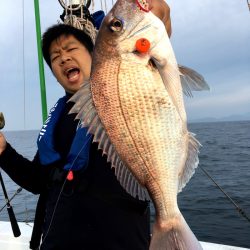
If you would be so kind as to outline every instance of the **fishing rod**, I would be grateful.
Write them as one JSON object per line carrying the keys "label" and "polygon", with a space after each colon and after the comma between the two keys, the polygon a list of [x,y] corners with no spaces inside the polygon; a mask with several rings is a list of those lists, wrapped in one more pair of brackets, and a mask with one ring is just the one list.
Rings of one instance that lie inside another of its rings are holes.
{"label": "fishing rod", "polygon": [[[19,237],[21,234],[16,218],[12,207],[10,203],[4,183],[1,172],[0,170],[0,180],[4,195],[7,206],[7,209],[11,225],[14,236],[15,237]],[[2,112],[0,112],[0,131],[5,125],[5,120]]]}
{"label": "fishing rod", "polygon": [[238,212],[246,219],[247,219],[249,223],[250,221],[250,219],[244,211],[238,204],[237,206],[237,203],[224,191],[216,182],[206,170],[200,166],[199,167],[207,176],[216,186],[227,198],[235,207]]}

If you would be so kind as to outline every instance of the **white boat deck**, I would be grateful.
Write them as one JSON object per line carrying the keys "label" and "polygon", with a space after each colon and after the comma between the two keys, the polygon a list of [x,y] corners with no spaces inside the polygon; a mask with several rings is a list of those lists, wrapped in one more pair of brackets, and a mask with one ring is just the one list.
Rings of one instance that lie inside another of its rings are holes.
{"label": "white boat deck", "polygon": [[[28,224],[23,222],[18,222],[21,233],[21,236],[16,238],[13,235],[13,234],[10,223],[6,222],[0,221],[0,249],[3,250],[28,250],[29,248],[29,243],[31,235],[32,229],[33,224],[31,223]],[[219,244],[205,242],[201,242],[202,246],[204,250],[246,250],[249,248],[244,248],[232,246],[223,245]]]}
{"label": "white boat deck", "polygon": [[6,222],[0,221],[0,249],[3,250],[28,250],[29,248],[29,243],[31,236],[32,231],[33,223],[28,224],[21,222],[18,223],[21,232],[21,236],[20,236],[16,238],[13,236],[13,234],[10,222]]}

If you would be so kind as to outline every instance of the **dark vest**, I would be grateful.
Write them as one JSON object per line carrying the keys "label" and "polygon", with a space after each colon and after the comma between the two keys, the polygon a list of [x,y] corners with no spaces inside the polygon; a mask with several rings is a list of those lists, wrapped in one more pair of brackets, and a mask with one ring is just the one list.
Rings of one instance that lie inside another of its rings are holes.
{"label": "dark vest", "polygon": [[[64,163],[75,133],[78,122],[74,120],[75,115],[67,115],[73,103],[67,103],[65,110],[59,120],[55,130],[55,147],[62,157],[59,164],[55,163],[48,180],[48,189],[40,196],[37,207],[32,237],[30,244],[31,249],[38,249],[42,234],[46,235],[50,223],[52,222],[48,235],[40,249],[58,249],[62,250],[71,249],[97,250],[102,249],[133,249],[133,245],[140,249],[144,250],[148,249],[150,237],[150,214],[148,202],[140,201],[130,196],[121,186],[117,180],[111,167],[106,158],[98,148],[96,143],[91,144],[88,165],[85,170],[73,171],[75,178],[71,181],[67,180],[62,192],[62,184],[65,180],[67,173],[63,168]],[[60,194],[59,200],[53,219],[54,206]],[[65,235],[69,235],[68,240]]]}

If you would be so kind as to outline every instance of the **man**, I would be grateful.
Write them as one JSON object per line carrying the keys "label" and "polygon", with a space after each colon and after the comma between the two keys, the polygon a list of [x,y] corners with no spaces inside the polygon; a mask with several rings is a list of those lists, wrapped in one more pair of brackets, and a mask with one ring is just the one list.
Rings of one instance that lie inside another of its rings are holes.
{"label": "man", "polygon": [[[67,179],[68,170],[64,167],[72,164],[69,153],[73,152],[72,156],[77,155],[84,143],[84,137],[81,144],[75,144],[77,149],[74,153],[72,147],[78,123],[73,114],[67,115],[73,103],[65,103],[80,87],[90,75],[91,53],[93,46],[90,39],[85,33],[70,26],[62,24],[51,28],[43,35],[43,53],[56,78],[66,92],[62,109],[57,119],[53,118],[60,103],[51,114],[50,121],[54,120],[55,124],[54,128],[49,130],[51,122],[47,122],[40,134],[38,142],[38,151],[33,161],[29,161],[20,155],[8,144],[4,145],[4,140],[1,135],[0,165],[3,169],[17,184],[36,194],[41,194],[39,215],[36,221],[42,219],[42,223],[38,225],[43,227],[43,242],[40,249],[134,249],[147,249],[149,244],[149,214],[148,203],[139,201],[126,193],[118,182],[107,160],[97,148],[97,144],[91,144],[87,141],[88,147],[85,147],[85,151],[89,151],[85,161],[80,162],[73,171],[73,180]],[[42,141],[45,136],[47,141],[51,139],[51,147]],[[34,227],[40,231],[36,223]],[[35,244],[33,249],[39,246]]]}
{"label": "man", "polygon": [[[93,43],[88,34],[82,31],[67,25],[59,24],[48,29],[43,36],[43,56],[60,85],[64,88],[66,95],[58,101],[53,108],[38,137],[38,150],[33,161],[29,161],[15,151],[6,141],[4,137],[0,132],[0,165],[3,169],[16,183],[34,194],[40,194],[34,224],[34,228],[30,246],[32,250],[39,248],[41,234],[43,238],[39,249],[43,250],[57,249],[61,250],[76,249],[92,250],[107,249],[111,250],[148,249],[150,240],[150,230],[149,221],[150,213],[147,201],[140,201],[128,195],[118,182],[110,165],[95,143],[91,143],[91,136],[86,135],[86,130],[78,128],[78,120],[75,120],[75,114],[68,114],[74,103],[66,101],[70,98],[90,76],[91,60],[91,55],[93,48]],[[158,10],[155,4],[152,11]]]}

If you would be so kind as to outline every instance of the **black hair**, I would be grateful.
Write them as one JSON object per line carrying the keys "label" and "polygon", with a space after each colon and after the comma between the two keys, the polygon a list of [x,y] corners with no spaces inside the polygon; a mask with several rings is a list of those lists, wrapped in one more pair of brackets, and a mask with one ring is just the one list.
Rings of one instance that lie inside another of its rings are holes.
{"label": "black hair", "polygon": [[42,38],[42,48],[43,56],[46,62],[51,69],[51,63],[49,51],[52,42],[59,38],[59,37],[63,35],[67,36],[72,35],[88,50],[90,54],[92,53],[94,45],[90,37],[83,31],[72,26],[64,24],[59,24],[52,26],[45,31]]}

